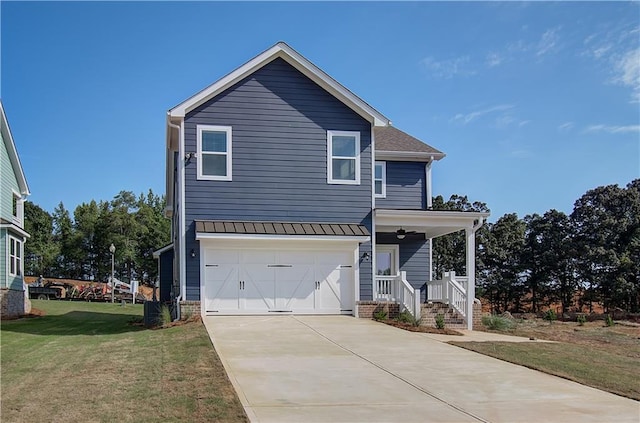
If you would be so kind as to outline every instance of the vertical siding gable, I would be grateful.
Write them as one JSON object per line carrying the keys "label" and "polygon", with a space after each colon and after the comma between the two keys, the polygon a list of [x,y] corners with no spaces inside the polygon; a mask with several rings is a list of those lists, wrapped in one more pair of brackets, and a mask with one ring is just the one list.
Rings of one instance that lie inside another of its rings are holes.
{"label": "vertical siding gable", "polygon": [[[233,140],[232,151],[233,181],[197,180],[197,161],[192,159],[185,169],[186,252],[197,249],[194,220],[199,219],[355,223],[364,224],[372,234],[371,163],[371,124],[279,57],[197,108],[185,116],[185,152],[196,152],[197,124],[231,126]],[[360,131],[360,151],[361,185],[331,185],[327,183],[327,130]],[[187,299],[199,299],[199,260],[187,257]],[[362,262],[361,267],[361,295],[365,298],[371,295],[371,262]],[[361,245],[361,252],[371,250],[370,243]]]}
{"label": "vertical siding gable", "polygon": [[[2,139],[0,150],[0,217],[1,217],[8,221],[12,221],[13,217],[13,192],[20,192],[15,170],[14,169],[9,156],[4,139]],[[0,139],[3,137],[0,133]]]}
{"label": "vertical siding gable", "polygon": [[386,161],[386,198],[376,198],[376,208],[389,209],[407,209],[422,210],[426,209],[425,174],[425,164],[420,162],[406,162]]}

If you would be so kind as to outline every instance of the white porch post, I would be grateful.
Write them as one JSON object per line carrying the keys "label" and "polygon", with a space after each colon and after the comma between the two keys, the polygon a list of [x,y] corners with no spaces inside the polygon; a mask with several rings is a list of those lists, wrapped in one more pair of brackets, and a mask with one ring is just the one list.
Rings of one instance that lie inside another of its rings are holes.
{"label": "white porch post", "polygon": [[475,230],[472,228],[465,228],[466,246],[466,271],[468,279],[467,290],[467,329],[472,330],[473,328],[473,308],[475,297]]}

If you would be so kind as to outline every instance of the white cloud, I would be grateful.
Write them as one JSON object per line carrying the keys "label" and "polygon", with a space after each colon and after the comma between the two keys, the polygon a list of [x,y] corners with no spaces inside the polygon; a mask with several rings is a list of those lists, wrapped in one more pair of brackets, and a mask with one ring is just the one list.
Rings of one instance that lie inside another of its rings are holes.
{"label": "white cloud", "polygon": [[487,54],[485,62],[488,67],[494,67],[499,65],[503,63],[504,60],[502,56],[498,53],[493,52],[488,54]]}
{"label": "white cloud", "polygon": [[572,122],[566,122],[558,126],[558,130],[562,132],[565,132],[570,130],[574,127],[574,123]]}
{"label": "white cloud", "polygon": [[475,70],[471,68],[469,56],[462,56],[456,58],[438,61],[432,57],[428,57],[421,60],[421,64],[435,77],[445,79],[449,79],[455,76],[471,76],[477,73]]}
{"label": "white cloud", "polygon": [[513,108],[515,106],[507,104],[498,105],[483,109],[474,111],[466,114],[456,114],[452,119],[451,117],[450,122],[454,122],[461,123],[465,125],[472,122],[485,115],[497,112],[505,111]]}
{"label": "white cloud", "polygon": [[631,90],[631,103],[640,103],[640,48],[638,48],[638,34],[640,30],[636,22],[624,24],[609,25],[607,29],[590,35],[583,41],[585,48],[582,52],[582,56],[594,59],[596,64],[599,64],[608,75],[607,82],[626,87]]}
{"label": "white cloud", "polygon": [[541,56],[555,49],[559,39],[559,37],[557,34],[560,28],[559,27],[547,30],[542,34],[541,38],[536,47],[536,55]]}
{"label": "white cloud", "polygon": [[619,84],[631,88],[632,92],[631,97],[632,97],[631,102],[636,103],[640,102],[640,48],[636,48],[636,49],[628,51],[615,61],[614,66],[615,76],[613,81]]}
{"label": "white cloud", "polygon": [[599,124],[597,125],[591,125],[587,127],[584,131],[585,133],[596,132],[604,132],[612,134],[631,133],[637,132],[640,133],[640,125],[629,125],[623,126],[607,125]]}

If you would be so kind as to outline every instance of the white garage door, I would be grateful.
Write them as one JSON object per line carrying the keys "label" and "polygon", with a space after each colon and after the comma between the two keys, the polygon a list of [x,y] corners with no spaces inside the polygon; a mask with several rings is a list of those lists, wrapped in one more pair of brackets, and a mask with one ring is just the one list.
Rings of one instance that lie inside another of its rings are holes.
{"label": "white garage door", "polygon": [[353,314],[355,287],[354,249],[322,250],[294,249],[204,248],[203,283],[206,314],[275,314],[279,313],[318,314]]}

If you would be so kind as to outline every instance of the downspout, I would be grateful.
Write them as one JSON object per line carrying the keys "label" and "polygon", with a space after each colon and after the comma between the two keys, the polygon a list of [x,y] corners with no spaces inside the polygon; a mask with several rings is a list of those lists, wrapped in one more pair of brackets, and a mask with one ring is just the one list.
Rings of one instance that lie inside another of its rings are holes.
{"label": "downspout", "polygon": [[171,123],[169,111],[167,114],[167,124],[178,131],[178,141],[179,145],[178,158],[178,185],[180,208],[178,217],[179,243],[179,262],[180,294],[176,299],[176,316],[177,320],[181,320],[180,303],[181,301],[186,298],[185,292],[186,288],[186,279],[185,262],[186,258],[184,253],[185,249],[184,222],[184,158],[182,134],[182,126]]}

